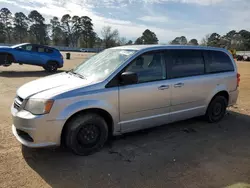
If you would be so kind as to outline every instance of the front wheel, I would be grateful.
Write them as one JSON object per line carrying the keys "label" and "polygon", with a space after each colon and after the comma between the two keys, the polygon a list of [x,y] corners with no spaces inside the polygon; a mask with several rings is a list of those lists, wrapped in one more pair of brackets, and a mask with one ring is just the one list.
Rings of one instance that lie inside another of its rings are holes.
{"label": "front wheel", "polygon": [[57,62],[48,62],[43,68],[48,72],[56,72],[58,68],[58,66]]}
{"label": "front wheel", "polygon": [[207,110],[206,115],[205,115],[207,120],[211,123],[218,122],[223,118],[226,112],[227,104],[228,104],[227,99],[223,96],[216,96],[210,103]]}
{"label": "front wheel", "polygon": [[108,127],[106,122],[102,117],[97,114],[92,113],[88,113],[86,114],[80,114],[75,117],[67,123],[66,132],[65,136],[66,146],[70,148],[75,154],[80,155],[88,155],[97,151],[101,149],[106,141],[107,141],[108,135]]}
{"label": "front wheel", "polygon": [[11,65],[14,61],[14,59],[12,55],[8,54],[0,54],[0,65],[1,65],[5,67],[7,67]]}

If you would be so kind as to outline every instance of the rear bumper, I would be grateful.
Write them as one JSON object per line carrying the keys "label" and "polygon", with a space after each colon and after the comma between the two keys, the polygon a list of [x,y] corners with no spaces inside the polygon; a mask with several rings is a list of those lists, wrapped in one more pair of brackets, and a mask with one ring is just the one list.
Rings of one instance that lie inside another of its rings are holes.
{"label": "rear bumper", "polygon": [[236,104],[237,102],[238,97],[239,93],[239,91],[237,88],[235,91],[229,92],[229,101],[228,106],[232,106]]}

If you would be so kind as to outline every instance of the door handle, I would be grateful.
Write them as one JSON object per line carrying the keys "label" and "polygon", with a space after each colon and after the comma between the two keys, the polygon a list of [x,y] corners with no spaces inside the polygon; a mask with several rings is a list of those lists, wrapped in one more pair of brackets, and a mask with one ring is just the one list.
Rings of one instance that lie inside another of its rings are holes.
{"label": "door handle", "polygon": [[158,90],[164,90],[169,88],[169,85],[162,85],[158,87]]}
{"label": "door handle", "polygon": [[178,84],[174,84],[175,89],[176,88],[184,86],[184,83],[176,83]]}

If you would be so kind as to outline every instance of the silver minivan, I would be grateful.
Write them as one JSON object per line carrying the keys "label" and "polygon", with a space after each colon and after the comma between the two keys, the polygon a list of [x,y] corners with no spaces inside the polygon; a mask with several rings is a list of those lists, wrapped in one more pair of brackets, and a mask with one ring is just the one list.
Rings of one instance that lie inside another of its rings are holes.
{"label": "silver minivan", "polygon": [[227,107],[236,103],[238,95],[238,87],[240,79],[235,62],[230,53],[226,49],[194,46],[133,45],[135,46],[124,46],[107,49],[93,56],[75,68],[69,71],[53,75],[30,82],[17,89],[17,94],[11,109],[13,119],[12,132],[24,146],[33,147],[57,146],[64,144],[78,155],[87,155],[100,149],[107,140],[109,135],[116,135],[165,124],[198,116],[204,116],[210,122],[218,122],[223,118]]}

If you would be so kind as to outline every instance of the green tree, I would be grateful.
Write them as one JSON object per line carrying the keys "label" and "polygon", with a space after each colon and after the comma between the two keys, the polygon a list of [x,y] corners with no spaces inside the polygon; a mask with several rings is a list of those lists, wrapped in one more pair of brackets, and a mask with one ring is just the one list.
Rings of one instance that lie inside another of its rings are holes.
{"label": "green tree", "polygon": [[96,32],[95,34],[93,27],[92,19],[87,16],[83,16],[79,19],[81,19],[81,27],[82,29],[81,34],[86,47],[92,48],[94,45],[95,40],[96,36]]}
{"label": "green tree", "polygon": [[132,45],[134,43],[132,42],[134,41],[130,40],[125,44],[128,45]]}
{"label": "green tree", "polygon": [[0,11],[0,20],[2,27],[1,25],[2,29],[2,32],[4,32],[4,35],[7,36],[7,42],[10,43],[11,43],[12,26],[12,14],[9,9],[5,8],[2,8]]}
{"label": "green tree", "polygon": [[72,17],[68,14],[65,15],[63,15],[61,19],[61,23],[62,29],[68,39],[70,43],[69,45],[72,46],[78,46],[80,42],[81,44],[81,46],[84,47],[93,47],[93,44],[95,40],[95,33],[93,29],[93,26],[92,21],[89,17],[85,16],[80,17],[78,16],[74,16]]}
{"label": "green tree", "polygon": [[134,43],[135,44],[139,44],[137,45],[143,44],[143,40],[142,37],[137,38]]}
{"label": "green tree", "polygon": [[33,11],[32,10],[28,16],[32,24],[30,27],[29,32],[34,38],[36,43],[43,44],[47,44],[48,40],[48,35],[47,31],[48,27],[45,23],[44,24],[45,20],[44,18],[38,11],[34,10]]}
{"label": "green tree", "polygon": [[53,45],[65,45],[66,42],[64,36],[65,38],[65,36],[62,30],[59,19],[57,18],[59,17],[54,17],[50,20],[50,24],[51,34],[52,32],[51,37]]}
{"label": "green tree", "polygon": [[208,39],[207,45],[209,46],[218,47],[220,46],[220,42],[221,36],[220,35],[216,33],[212,33]]}
{"label": "green tree", "polygon": [[187,40],[185,36],[180,36],[182,37],[177,37],[170,43],[176,45],[178,44],[179,45],[186,45],[187,44]]}
{"label": "green tree", "polygon": [[199,45],[197,39],[192,39],[187,43],[190,45]]}
{"label": "green tree", "polygon": [[142,36],[143,44],[158,44],[158,39],[155,33],[153,32],[148,29],[147,29],[143,32]]}
{"label": "green tree", "polygon": [[71,29],[72,31],[71,22],[71,16],[68,14],[66,14],[62,16],[61,21],[61,27],[63,31],[65,36],[65,40],[69,42],[68,43],[69,46],[72,45],[72,34]]}
{"label": "green tree", "polygon": [[20,43],[24,42],[25,38],[26,39],[28,31],[28,25],[29,21],[27,16],[23,13],[21,12],[17,12],[17,14],[16,12],[13,20],[14,24],[14,29],[13,27],[14,32],[14,36],[15,40],[19,42]]}
{"label": "green tree", "polygon": [[4,24],[1,22],[0,23],[0,43],[4,43],[6,40],[6,36]]}
{"label": "green tree", "polygon": [[148,29],[147,29],[141,34],[143,35],[135,40],[135,44],[158,44],[158,39],[155,33],[151,31]]}
{"label": "green tree", "polygon": [[243,44],[242,45],[242,49],[240,50],[250,50],[250,32],[246,30],[242,30],[240,31],[239,32],[239,33],[242,39]]}

